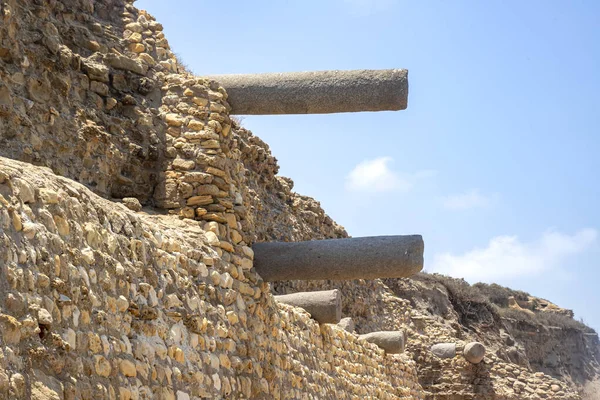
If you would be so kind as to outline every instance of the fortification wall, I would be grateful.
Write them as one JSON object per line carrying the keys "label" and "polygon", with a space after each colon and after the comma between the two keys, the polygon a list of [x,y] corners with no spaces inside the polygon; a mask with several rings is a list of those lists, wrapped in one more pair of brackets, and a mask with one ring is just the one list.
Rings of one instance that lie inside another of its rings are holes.
{"label": "fortification wall", "polygon": [[[461,359],[439,360],[429,352],[430,345],[448,340],[462,345],[471,339],[494,345],[498,333],[465,331],[447,303],[443,319],[432,317],[414,304],[416,297],[433,308],[448,300],[448,294],[408,280],[281,282],[266,285],[253,269],[251,244],[257,241],[292,241],[347,237],[345,230],[329,218],[315,200],[294,193],[292,180],[277,176],[278,167],[266,144],[229,117],[227,94],[219,83],[190,75],[179,67],[159,24],[150,15],[121,0],[1,0],[0,9],[0,155],[25,162],[0,159],[0,397],[24,399],[345,398],[466,399],[574,399],[578,396],[563,382],[506,361],[493,345],[483,363],[475,366]],[[271,294],[333,288],[342,290],[344,316],[353,318],[358,333],[402,329],[408,333],[407,354],[391,356],[336,326],[316,324],[304,311],[275,303]]]}
{"label": "fortification wall", "polygon": [[[301,310],[275,304],[269,288],[251,268],[227,262],[218,254],[221,248],[211,245],[209,236],[195,222],[171,216],[136,214],[122,205],[98,197],[82,186],[38,167],[1,158],[0,163],[0,205],[1,255],[0,336],[3,343],[0,360],[0,396],[41,399],[116,398],[304,398],[307,394],[320,398],[352,398],[372,395],[378,398],[421,398],[413,362],[402,356],[385,356],[382,350],[333,325],[319,325]],[[246,259],[251,260],[251,250],[245,246]]]}
{"label": "fortification wall", "polygon": [[0,155],[23,161],[0,159],[0,398],[31,399],[348,398],[422,398],[414,362],[405,356],[385,356],[382,350],[335,326],[319,325],[301,310],[275,304],[269,286],[253,271],[251,243],[259,239],[295,240],[346,236],[345,231],[331,220],[314,200],[291,193],[291,180],[275,177],[276,165],[261,141],[229,120],[226,91],[215,82],[191,76],[179,68],[158,23],[148,14],[121,0],[7,0],[0,3]]}
{"label": "fortification wall", "polygon": [[176,68],[163,34],[161,25],[146,17],[144,29],[127,25],[131,20],[123,0],[92,1],[88,0],[43,1],[23,0],[6,0],[1,2],[0,45],[0,129],[3,133],[0,139],[0,155],[51,168],[58,174],[83,183],[104,196],[123,197],[132,196],[148,202],[156,184],[157,161],[164,156],[166,127],[156,112],[160,102],[161,75]]}

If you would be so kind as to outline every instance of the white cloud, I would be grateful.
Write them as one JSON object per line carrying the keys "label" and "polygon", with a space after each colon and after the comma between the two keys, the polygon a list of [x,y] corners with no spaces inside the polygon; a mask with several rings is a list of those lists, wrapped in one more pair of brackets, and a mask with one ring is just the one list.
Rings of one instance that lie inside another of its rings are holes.
{"label": "white cloud", "polygon": [[395,191],[406,192],[411,190],[418,181],[435,175],[435,171],[425,170],[410,174],[396,172],[390,169],[389,164],[394,160],[390,157],[381,157],[371,160],[366,160],[356,165],[346,178],[346,189],[352,191],[381,192]]}
{"label": "white cloud", "polygon": [[345,5],[349,7],[351,11],[358,14],[367,15],[386,10],[393,6],[398,0],[342,0]]}
{"label": "white cloud", "polygon": [[477,208],[486,208],[491,206],[495,200],[495,196],[492,197],[484,195],[477,189],[472,189],[464,193],[447,196],[442,199],[445,208],[453,210],[463,210]]}
{"label": "white cloud", "polygon": [[554,231],[547,231],[538,240],[527,243],[521,242],[517,236],[500,236],[492,238],[485,248],[474,249],[461,255],[446,253],[434,256],[431,271],[465,279],[470,282],[500,282],[513,278],[538,276],[551,270],[560,269],[561,264],[569,257],[582,252],[596,242],[598,233],[595,229],[583,229],[573,235],[569,235]]}

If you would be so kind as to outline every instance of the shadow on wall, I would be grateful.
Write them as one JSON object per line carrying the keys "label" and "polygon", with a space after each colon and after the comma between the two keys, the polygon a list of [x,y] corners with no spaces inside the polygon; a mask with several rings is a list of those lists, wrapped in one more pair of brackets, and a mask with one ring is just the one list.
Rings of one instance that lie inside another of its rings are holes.
{"label": "shadow on wall", "polygon": [[[150,49],[147,40],[136,26],[127,27],[128,12],[123,0],[108,0],[100,2],[67,0],[53,1],[45,8],[36,7],[33,0],[3,2],[4,15],[0,30],[0,36],[4,38],[0,50],[0,113],[0,155],[51,168],[56,173],[85,184],[104,197],[136,197],[143,203],[148,203],[157,181],[160,160],[166,152],[166,125],[157,114],[162,101],[159,65],[155,59],[160,53],[160,25],[149,20],[144,32],[151,32],[157,45]],[[38,9],[38,14],[25,11]],[[126,45],[121,44],[124,36]]]}

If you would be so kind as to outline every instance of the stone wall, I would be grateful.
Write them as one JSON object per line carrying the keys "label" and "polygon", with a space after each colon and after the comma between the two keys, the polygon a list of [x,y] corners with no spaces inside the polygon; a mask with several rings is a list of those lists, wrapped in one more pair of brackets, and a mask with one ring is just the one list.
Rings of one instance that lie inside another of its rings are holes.
{"label": "stone wall", "polygon": [[[385,356],[382,350],[333,325],[319,325],[301,310],[275,304],[268,287],[245,262],[237,266],[218,256],[222,248],[211,245],[209,235],[196,222],[171,216],[136,213],[119,204],[98,197],[83,186],[43,169],[1,158],[0,163],[0,225],[1,267],[0,324],[2,345],[0,357],[0,394],[7,397],[44,399],[113,398],[303,398],[308,394],[321,398],[351,398],[376,394],[377,398],[421,398],[414,363],[404,356]],[[251,249],[244,247],[245,259],[252,260]]]}
{"label": "stone wall", "polygon": [[[440,361],[428,354],[429,345],[441,341],[485,340],[485,333],[464,333],[456,322],[433,320],[381,280],[293,282],[264,283],[253,269],[251,244],[257,241],[292,241],[347,237],[346,231],[326,215],[316,200],[294,193],[292,179],[277,176],[278,166],[266,143],[230,118],[226,91],[216,82],[192,76],[178,65],[159,24],[153,17],[124,0],[0,0],[0,155],[23,162],[0,158],[0,397],[22,399],[92,399],[285,398],[496,399],[544,398],[573,399],[577,396],[562,382],[533,372],[528,366],[514,366],[491,353],[477,368],[459,359]],[[407,354],[391,356],[334,325],[319,325],[300,309],[275,304],[271,293],[340,288],[343,296],[343,315],[353,317],[358,333],[402,329],[408,332]],[[397,280],[410,288],[415,282]],[[426,292],[433,298],[442,296],[437,292]]]}
{"label": "stone wall", "polygon": [[0,131],[0,155],[52,168],[57,174],[82,182],[104,196],[122,197],[135,196],[145,203],[150,200],[157,178],[157,163],[165,154],[166,126],[156,112],[160,102],[161,78],[166,72],[176,72],[176,64],[161,31],[162,26],[143,13],[138,16],[139,23],[133,23],[131,11],[122,0],[93,1],[89,0],[3,0],[0,4]]}
{"label": "stone wall", "polygon": [[[511,337],[506,330],[493,323],[482,323],[477,326],[463,326],[445,287],[437,282],[414,279],[386,279],[370,281],[299,281],[277,282],[273,283],[273,291],[281,294],[302,291],[337,289],[341,290],[343,302],[343,317],[352,317],[358,333],[366,333],[379,330],[403,330],[407,333],[406,352],[416,362],[418,378],[425,395],[426,400],[467,400],[578,399],[579,395],[569,382],[557,379],[562,375],[551,376],[548,370],[532,368],[528,365],[519,365],[509,361],[505,353],[523,337]],[[483,363],[472,365],[460,353],[467,342],[478,341],[488,347]],[[573,361],[578,360],[583,368],[592,366],[580,361],[590,359],[583,353],[593,351],[593,345],[575,351],[566,343],[560,343],[555,339],[551,343],[560,354],[571,354]],[[451,359],[441,359],[432,354],[430,347],[438,343],[457,343],[458,355]],[[530,347],[537,343],[538,348],[548,348],[544,342],[548,338],[540,332],[530,335],[524,346]],[[595,373],[590,370],[589,378]]]}
{"label": "stone wall", "polygon": [[303,311],[274,303],[270,288],[253,270],[251,243],[260,239],[296,240],[346,236],[345,231],[331,220],[314,200],[292,193],[292,180],[276,177],[277,167],[265,144],[229,118],[226,92],[218,83],[192,76],[179,67],[157,21],[128,2],[117,0],[5,0],[0,3],[0,154],[24,163],[0,157],[0,398],[30,399],[343,398],[421,399],[414,362],[405,356],[386,356],[380,349],[335,326],[317,324]]}

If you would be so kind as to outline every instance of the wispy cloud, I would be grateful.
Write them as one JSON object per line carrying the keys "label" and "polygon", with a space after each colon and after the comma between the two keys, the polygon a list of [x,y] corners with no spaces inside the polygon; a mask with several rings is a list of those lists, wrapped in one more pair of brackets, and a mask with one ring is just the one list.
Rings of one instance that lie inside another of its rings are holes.
{"label": "wispy cloud", "polygon": [[497,199],[497,195],[489,196],[480,193],[479,189],[472,189],[463,193],[447,196],[442,199],[443,206],[448,209],[455,210],[464,210],[476,208],[486,208],[491,206]]}
{"label": "wispy cloud", "polygon": [[341,0],[350,10],[350,11],[354,13],[363,15],[367,15],[387,10],[395,4],[399,0]]}
{"label": "wispy cloud", "polygon": [[500,236],[492,238],[485,248],[474,249],[463,254],[457,255],[449,253],[440,254],[435,256],[430,271],[436,272],[459,278],[463,278],[471,282],[500,282],[513,278],[538,276],[546,272],[560,267],[567,257],[581,253],[597,241],[598,231],[588,228],[571,235],[555,231],[546,231],[538,240],[530,242],[521,242],[517,236]]}
{"label": "wispy cloud", "polygon": [[352,191],[381,192],[397,191],[402,192],[407,192],[411,190],[418,181],[433,176],[437,172],[430,170],[423,170],[412,174],[396,172],[391,169],[390,165],[394,160],[390,157],[379,157],[379,158],[364,161],[356,165],[346,178],[346,189]]}

